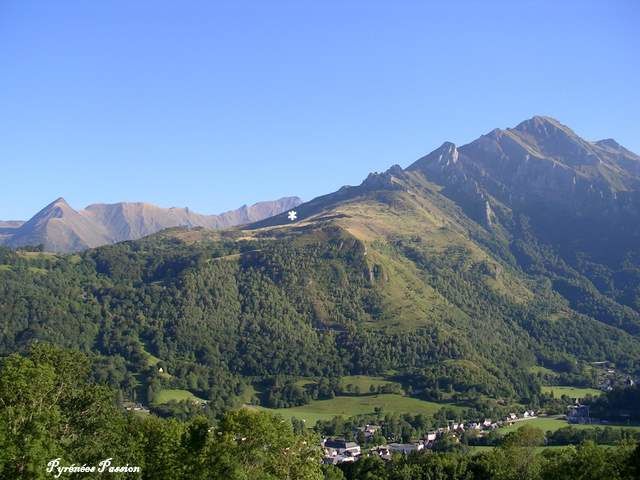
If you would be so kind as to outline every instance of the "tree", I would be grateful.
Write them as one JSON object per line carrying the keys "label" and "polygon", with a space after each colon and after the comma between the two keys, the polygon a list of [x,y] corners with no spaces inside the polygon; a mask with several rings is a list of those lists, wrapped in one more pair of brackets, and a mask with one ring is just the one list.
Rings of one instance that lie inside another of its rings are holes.
{"label": "tree", "polygon": [[324,476],[324,480],[347,480],[343,472],[337,467],[333,465],[322,465],[322,471]]}
{"label": "tree", "polygon": [[42,343],[32,344],[27,357],[14,354],[4,359],[0,368],[0,478],[43,479],[47,462],[57,457],[81,464],[101,460],[107,448],[111,456],[124,460],[135,458],[136,448],[130,445],[131,436],[124,434],[127,423],[126,418],[116,405],[114,392],[107,388],[89,382],[89,362],[87,357],[79,352],[67,351]]}
{"label": "tree", "polygon": [[602,479],[615,480],[637,479],[633,470],[633,456],[634,444],[620,444],[614,449],[601,448],[590,440],[576,447],[572,446],[564,448],[557,453],[546,454],[546,461],[543,465],[542,474],[543,480],[572,480],[578,478],[586,480],[598,480]]}
{"label": "tree", "polygon": [[503,445],[507,447],[535,447],[545,445],[545,433],[540,429],[527,424],[518,428],[515,432],[511,432],[506,435],[503,440]]}
{"label": "tree", "polygon": [[291,421],[294,433],[298,435],[300,435],[304,434],[306,427],[305,421],[292,416]]}
{"label": "tree", "polygon": [[347,463],[340,465],[347,479],[360,480],[386,480],[388,477],[384,462],[379,456],[372,456],[368,457],[365,457],[353,463]]}
{"label": "tree", "polygon": [[211,444],[208,471],[212,478],[223,478],[236,479],[245,478],[240,472],[251,473],[252,478],[260,478],[314,480],[322,479],[320,464],[321,451],[318,438],[314,436],[295,436],[290,423],[279,417],[262,412],[256,412],[245,409],[230,412],[223,417],[213,437],[217,440]]}
{"label": "tree", "polygon": [[141,467],[143,480],[206,480],[213,478],[244,480],[251,478],[322,480],[319,439],[305,431],[300,435],[294,432],[289,422],[264,412],[254,412],[244,409],[226,414],[215,429],[202,415],[188,421],[166,420],[152,415],[142,416],[124,412],[116,403],[114,392],[107,387],[92,383],[88,375],[90,362],[82,353],[66,351],[42,344],[36,344],[30,349],[28,358],[15,354],[5,358],[0,366],[0,478],[34,480],[52,477],[45,469],[49,460],[60,458],[60,465],[94,465],[108,457],[112,458],[112,465],[132,465]]}

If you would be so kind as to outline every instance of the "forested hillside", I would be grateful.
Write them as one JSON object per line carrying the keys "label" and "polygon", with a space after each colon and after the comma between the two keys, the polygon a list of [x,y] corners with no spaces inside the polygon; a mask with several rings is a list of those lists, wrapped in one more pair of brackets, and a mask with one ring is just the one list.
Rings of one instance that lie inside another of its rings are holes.
{"label": "forested hillside", "polygon": [[[346,188],[299,206],[295,223],[283,214],[240,230],[171,229],[140,240],[103,247],[73,255],[55,255],[33,250],[0,250],[0,354],[8,355],[38,340],[84,351],[95,357],[93,377],[120,390],[122,399],[150,403],[159,390],[184,390],[208,403],[205,408],[213,417],[240,403],[263,401],[294,403],[333,395],[341,375],[395,375],[414,396],[429,400],[442,398],[442,391],[474,407],[485,398],[535,405],[539,402],[541,380],[534,368],[546,367],[571,383],[594,387],[590,362],[609,362],[622,374],[637,376],[640,372],[640,271],[638,245],[626,240],[637,236],[635,156],[621,147],[585,143],[554,121],[535,119],[503,134],[493,132],[459,151],[449,143],[405,170],[396,166],[381,174],[372,174],[359,186]],[[526,191],[521,169],[509,176],[491,162],[519,162],[551,181],[559,170],[561,187],[571,169],[579,186],[562,196],[549,196],[539,181]],[[290,383],[303,376],[324,380],[305,393]],[[591,235],[582,228],[585,208],[596,213]],[[610,253],[601,243],[609,236],[618,248]],[[544,205],[543,216],[526,200]],[[574,241],[568,235],[567,224],[576,229]],[[509,182],[523,187],[518,197]],[[561,214],[554,216],[552,207],[561,205]]]}
{"label": "forested hillside", "polygon": [[50,478],[107,476],[122,479],[175,480],[222,479],[363,480],[437,479],[460,480],[553,480],[578,478],[628,480],[637,479],[640,472],[640,448],[630,441],[623,441],[613,449],[587,442],[578,446],[536,453],[544,437],[542,430],[524,427],[506,436],[500,446],[492,450],[471,455],[462,451],[436,452],[429,454],[396,455],[386,462],[376,455],[339,466],[320,465],[321,450],[318,436],[307,430],[294,431],[289,423],[275,416],[243,409],[223,415],[215,425],[201,416],[184,422],[121,411],[116,404],[114,392],[90,379],[90,361],[83,354],[40,344],[31,346],[25,355],[11,354],[0,363],[0,478],[34,480]]}

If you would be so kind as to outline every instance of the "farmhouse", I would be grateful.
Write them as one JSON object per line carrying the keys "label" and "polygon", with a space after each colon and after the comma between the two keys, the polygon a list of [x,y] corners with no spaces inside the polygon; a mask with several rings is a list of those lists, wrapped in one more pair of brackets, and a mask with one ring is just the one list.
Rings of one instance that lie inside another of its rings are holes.
{"label": "farmhouse", "polygon": [[381,428],[379,425],[372,425],[368,424],[364,427],[359,427],[358,430],[364,433],[365,439],[368,439],[374,436]]}

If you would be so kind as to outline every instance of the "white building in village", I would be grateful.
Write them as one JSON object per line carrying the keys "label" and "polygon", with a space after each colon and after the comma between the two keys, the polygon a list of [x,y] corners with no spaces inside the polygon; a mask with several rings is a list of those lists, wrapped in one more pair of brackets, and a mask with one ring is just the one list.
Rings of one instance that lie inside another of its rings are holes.
{"label": "white building in village", "polygon": [[388,450],[392,453],[401,453],[406,455],[411,453],[420,451],[424,449],[424,442],[417,442],[415,443],[392,443],[388,445]]}
{"label": "white building in village", "polygon": [[356,443],[347,441],[343,439],[325,439],[322,443],[325,453],[323,460],[323,463],[328,464],[335,464],[355,461],[361,454],[361,447]]}

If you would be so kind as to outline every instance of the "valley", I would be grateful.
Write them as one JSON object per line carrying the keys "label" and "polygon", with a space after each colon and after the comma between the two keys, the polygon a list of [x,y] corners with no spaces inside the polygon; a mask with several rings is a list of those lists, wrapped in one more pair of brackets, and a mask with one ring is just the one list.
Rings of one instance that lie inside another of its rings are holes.
{"label": "valley", "polygon": [[[67,254],[42,251],[42,247],[0,248],[0,355],[7,356],[43,344],[81,352],[89,358],[91,380],[115,391],[118,403],[152,418],[219,421],[226,416],[276,414],[301,435],[358,438],[366,445],[373,440],[358,433],[372,425],[381,431],[376,441],[410,446],[405,448],[450,449],[461,443],[469,447],[500,446],[525,425],[535,427],[536,442],[557,445],[590,439],[607,445],[636,434],[636,429],[597,429],[569,426],[563,416],[574,412],[577,424],[592,421],[634,425],[640,420],[633,398],[640,371],[640,229],[640,178],[632,167],[640,157],[610,143],[587,142],[553,119],[535,116],[512,129],[494,131],[461,148],[448,143],[404,169],[396,165],[357,184],[295,206],[296,216],[283,213],[237,227],[172,226],[142,238]],[[563,196],[547,195],[546,183],[565,191]],[[545,179],[526,184],[523,173]],[[589,214],[589,229],[582,221]]]}

